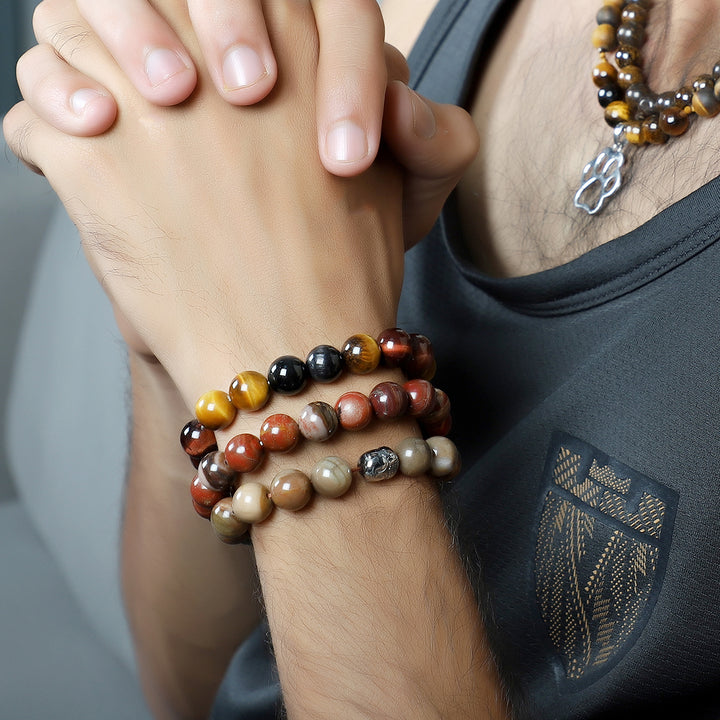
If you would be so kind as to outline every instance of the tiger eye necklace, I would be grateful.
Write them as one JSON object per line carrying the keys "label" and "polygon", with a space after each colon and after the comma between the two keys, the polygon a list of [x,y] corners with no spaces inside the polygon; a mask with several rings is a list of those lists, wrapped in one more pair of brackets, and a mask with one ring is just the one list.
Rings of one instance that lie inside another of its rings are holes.
{"label": "tiger eye necklace", "polygon": [[[600,59],[593,69],[593,81],[598,90],[598,101],[603,108],[606,122],[614,129],[613,144],[605,148],[584,168],[580,186],[574,197],[574,205],[593,216],[602,210],[605,204],[621,187],[623,170],[629,148],[650,144],[660,144],[687,131],[692,116],[712,117],[720,112],[720,62],[716,63],[711,74],[700,75],[690,86],[684,86],[675,91],[656,93],[649,88],[643,72],[641,50],[645,40],[645,28],[652,0],[605,0],[596,17],[597,23],[592,36],[592,43],[599,52]],[[615,65],[610,61],[614,55]]]}

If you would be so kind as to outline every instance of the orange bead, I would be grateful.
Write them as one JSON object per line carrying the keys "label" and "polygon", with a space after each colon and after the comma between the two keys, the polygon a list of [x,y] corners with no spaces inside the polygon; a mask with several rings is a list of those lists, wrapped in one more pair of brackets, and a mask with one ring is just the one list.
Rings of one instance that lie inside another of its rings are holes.
{"label": "orange bead", "polygon": [[255,371],[246,371],[238,374],[231,383],[229,390],[229,395],[234,406],[240,410],[253,411],[261,409],[267,402],[270,396],[270,388],[266,377],[260,373]]}
{"label": "orange bead", "polygon": [[197,402],[195,408],[195,413],[199,422],[206,427],[212,430],[222,429],[230,425],[234,420],[236,416],[236,409],[227,393],[219,390],[213,390],[204,394]]}

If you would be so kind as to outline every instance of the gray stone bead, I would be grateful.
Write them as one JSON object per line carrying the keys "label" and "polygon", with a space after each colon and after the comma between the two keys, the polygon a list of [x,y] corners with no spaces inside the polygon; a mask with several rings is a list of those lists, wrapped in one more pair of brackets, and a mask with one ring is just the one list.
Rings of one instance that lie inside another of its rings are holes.
{"label": "gray stone bead", "polygon": [[311,472],[310,477],[311,482],[315,490],[319,495],[327,497],[339,497],[349,490],[352,483],[352,469],[346,461],[339,457],[331,456],[322,459],[315,465]]}
{"label": "gray stone bead", "polygon": [[363,453],[358,462],[358,470],[362,477],[369,481],[379,481],[389,479],[396,475],[400,467],[400,460],[396,452],[388,447],[382,447]]}
{"label": "gray stone bead", "polygon": [[430,438],[426,441],[432,452],[432,456],[430,470],[432,475],[436,477],[449,479],[455,476],[460,471],[461,465],[461,460],[459,452],[453,442],[444,436],[435,436]]}
{"label": "gray stone bead", "polygon": [[427,443],[421,438],[417,437],[408,437],[399,444],[396,451],[399,457],[400,465],[400,473],[406,476],[415,477],[423,475],[429,472],[431,464],[432,454],[431,450]]}

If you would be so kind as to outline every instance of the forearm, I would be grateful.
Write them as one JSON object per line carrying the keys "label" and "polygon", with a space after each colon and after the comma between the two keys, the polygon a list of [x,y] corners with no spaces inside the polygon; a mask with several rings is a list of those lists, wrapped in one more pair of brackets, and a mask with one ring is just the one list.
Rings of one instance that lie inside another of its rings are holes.
{"label": "forearm", "polygon": [[187,419],[187,411],[163,368],[131,354],[133,409],[132,450],[123,535],[123,579],[124,593],[144,689],[153,713],[159,718],[207,718],[208,708],[234,649],[258,622],[259,612],[253,593],[255,582],[254,564],[249,549],[225,546],[215,540],[208,524],[192,510],[189,492],[192,466],[178,445],[179,431]]}

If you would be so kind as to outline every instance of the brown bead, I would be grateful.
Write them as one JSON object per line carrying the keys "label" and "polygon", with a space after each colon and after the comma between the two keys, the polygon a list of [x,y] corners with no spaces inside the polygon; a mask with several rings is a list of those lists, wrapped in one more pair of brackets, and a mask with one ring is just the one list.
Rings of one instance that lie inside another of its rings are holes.
{"label": "brown bead", "polygon": [[[209,511],[221,499],[225,497],[225,493],[214,489],[205,485],[197,475],[192,480],[190,491],[192,499],[196,505]],[[204,515],[205,518],[210,515]],[[198,507],[195,509],[199,511]]]}
{"label": "brown bead", "polygon": [[349,490],[352,484],[352,469],[345,459],[333,456],[321,459],[312,469],[310,477],[314,490],[321,496],[334,498],[342,496]]}
{"label": "brown bead", "polygon": [[645,136],[646,142],[653,144],[664,144],[667,140],[667,135],[661,130],[658,118],[654,116],[645,119],[642,124],[644,136]]}
{"label": "brown bead", "polygon": [[626,5],[621,14],[622,21],[632,21],[644,25],[647,20],[647,9],[636,3],[631,3]]}
{"label": "brown bead", "polygon": [[232,498],[224,498],[217,503],[212,509],[210,518],[211,524],[216,535],[221,541],[227,544],[237,544],[243,542],[247,535],[249,525],[235,517],[232,511]]}
{"label": "brown bead", "polygon": [[227,427],[234,421],[237,411],[230,398],[226,392],[218,390],[213,390],[204,394],[197,402],[195,408],[195,413],[199,422],[212,430],[221,429]]}
{"label": "brown bead", "polygon": [[254,524],[262,522],[271,514],[273,507],[267,488],[259,483],[252,482],[248,482],[241,485],[234,494],[232,500],[232,511],[236,518],[248,524]]}
{"label": "brown bead", "polygon": [[592,77],[595,85],[600,88],[609,86],[614,84],[617,77],[617,71],[614,66],[605,60],[601,60],[593,69]]}
{"label": "brown bead", "polygon": [[409,398],[407,393],[402,386],[394,382],[381,382],[370,391],[369,398],[376,416],[382,420],[394,419],[403,416],[407,411],[409,404]]}
{"label": "brown bead", "polygon": [[366,427],[374,417],[373,408],[369,398],[365,395],[356,391],[350,391],[342,395],[335,404],[335,410],[342,428],[349,431],[360,430]]}
{"label": "brown bead", "polygon": [[252,472],[258,468],[264,457],[265,453],[264,447],[259,438],[249,433],[242,433],[232,438],[228,443],[225,449],[225,455],[227,463],[235,472],[244,473],[248,473]]}
{"label": "brown bead", "polygon": [[699,90],[705,87],[714,87],[715,82],[710,74],[704,74],[699,76],[694,80],[693,85],[693,91],[697,92]]}
{"label": "brown bead", "polygon": [[623,5],[625,4],[627,0],[603,0],[603,5],[617,8],[618,10],[622,9]]}
{"label": "brown bead", "polygon": [[628,65],[620,70],[617,74],[617,83],[621,88],[625,89],[634,84],[644,83],[644,78],[643,73],[640,67],[632,65]]}
{"label": "brown bead", "polygon": [[423,424],[428,423],[436,423],[441,421],[450,415],[451,409],[451,404],[448,396],[442,389],[436,389],[435,394],[436,401],[432,412],[422,418]]}
{"label": "brown bead", "polygon": [[203,425],[198,420],[194,419],[186,424],[181,431],[180,442],[184,450],[190,457],[199,461],[209,452],[217,449],[216,437],[213,431]]}
{"label": "brown bead", "polygon": [[316,442],[324,442],[334,435],[339,426],[337,414],[332,406],[325,402],[321,401],[314,401],[305,406],[301,412],[298,421],[298,425],[300,432],[306,439]]}
{"label": "brown bead", "polygon": [[666,91],[658,95],[656,100],[656,104],[659,110],[672,107],[677,107],[676,93],[672,91]]}
{"label": "brown bead", "polygon": [[620,23],[617,29],[616,34],[618,44],[640,48],[644,42],[645,38],[645,31],[643,26],[636,22],[629,21]]}
{"label": "brown bead", "polygon": [[297,422],[291,417],[282,413],[278,413],[270,416],[263,422],[260,432],[260,439],[265,449],[271,452],[287,452],[293,449],[299,441],[300,437],[300,431]]}
{"label": "brown bead", "polygon": [[270,486],[270,497],[275,506],[285,510],[296,511],[305,507],[311,499],[313,492],[312,484],[308,476],[298,470],[293,469],[281,470],[274,478]]}
{"label": "brown bead", "polygon": [[608,124],[613,127],[622,122],[629,122],[631,114],[629,106],[623,101],[617,101],[609,104],[605,110],[605,119]]}
{"label": "brown bead", "polygon": [[362,334],[357,334],[350,337],[343,346],[342,351],[342,355],[346,366],[351,373],[358,374],[368,374],[378,367],[381,357],[380,349],[376,340],[368,335]]}
{"label": "brown bead", "polygon": [[235,473],[229,466],[223,452],[216,450],[205,455],[201,461],[198,468],[198,476],[204,484],[216,490],[226,492],[230,487],[235,477]]}
{"label": "brown bead", "polygon": [[621,18],[621,14],[618,8],[611,5],[603,5],[597,13],[596,16],[596,21],[598,25],[608,24],[616,28],[619,23]]}
{"label": "brown bead", "polygon": [[412,350],[411,357],[404,362],[401,367],[409,379],[421,378],[430,381],[433,377],[436,371],[436,364],[433,347],[431,341],[425,336],[421,334],[411,334]]}
{"label": "brown bead", "polygon": [[617,43],[616,27],[610,24],[600,24],[595,27],[592,34],[592,43],[595,48],[605,51],[613,50],[616,47]]}
{"label": "brown bead", "polygon": [[694,92],[692,103],[692,110],[698,115],[704,117],[712,117],[716,115],[720,112],[720,101],[715,97],[713,85],[704,85]]}
{"label": "brown bead", "polygon": [[397,446],[396,450],[400,463],[400,473],[409,477],[416,477],[425,474],[429,471],[432,457],[431,449],[423,439],[414,437],[410,437],[405,439]]}
{"label": "brown bead", "polygon": [[689,87],[685,86],[678,90],[675,94],[675,104],[682,109],[683,108],[691,106],[693,97],[693,90]]}
{"label": "brown bead", "polygon": [[456,446],[448,438],[442,437],[430,437],[426,441],[431,450],[431,460],[430,471],[433,476],[449,479],[457,475],[461,468],[461,458]]}
{"label": "brown bead", "polygon": [[248,411],[255,411],[261,409],[267,402],[270,396],[270,388],[266,377],[261,373],[254,371],[246,371],[238,374],[233,380],[229,389],[229,395],[233,404],[237,409]]}
{"label": "brown bead", "polygon": [[434,386],[428,381],[421,379],[412,379],[403,384],[404,389],[408,395],[409,399],[408,413],[413,417],[421,418],[428,415],[435,409],[436,399],[436,394]]}
{"label": "brown bead", "polygon": [[673,136],[678,136],[686,132],[689,126],[689,118],[687,114],[677,107],[672,107],[661,110],[659,117],[659,124],[660,128],[666,135]]}
{"label": "brown bead", "polygon": [[625,124],[625,136],[629,143],[636,145],[642,145],[646,142],[644,136],[641,123],[636,121]]}
{"label": "brown bead", "polygon": [[655,97],[649,89],[646,84],[641,82],[632,84],[626,89],[625,96],[625,101],[628,105],[633,115],[638,119],[649,116],[655,112]]}
{"label": "brown bead", "polygon": [[627,46],[622,46],[615,52],[615,57],[618,67],[623,68],[632,65],[641,66],[641,52],[638,48]]}
{"label": "brown bead", "polygon": [[378,337],[377,341],[382,353],[382,362],[385,367],[399,367],[403,361],[410,356],[412,351],[411,344],[411,339],[410,334],[399,328],[392,328],[384,330]]}

